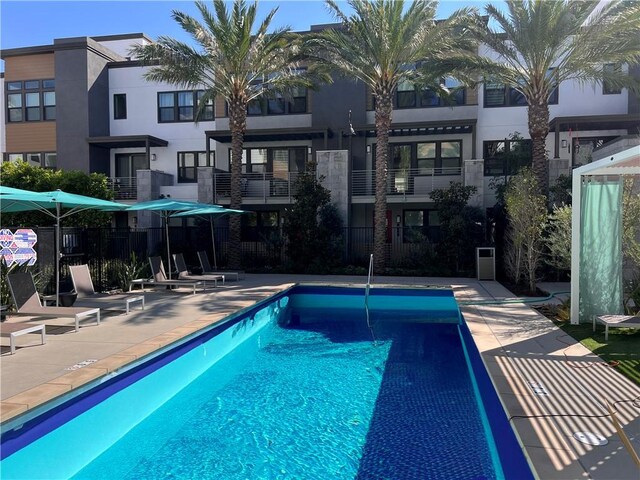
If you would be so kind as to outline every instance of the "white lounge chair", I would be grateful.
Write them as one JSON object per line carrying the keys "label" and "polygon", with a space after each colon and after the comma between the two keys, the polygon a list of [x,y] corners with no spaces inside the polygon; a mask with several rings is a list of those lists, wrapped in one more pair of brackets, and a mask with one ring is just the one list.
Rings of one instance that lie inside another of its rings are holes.
{"label": "white lounge chair", "polygon": [[162,260],[159,256],[154,257],[150,257],[149,260],[153,277],[152,279],[144,279],[136,280],[131,283],[139,284],[143,289],[145,285],[154,286],[158,286],[177,287],[184,286],[193,288],[193,294],[195,294],[198,287],[201,287],[205,292],[206,288],[206,282],[201,280],[194,280],[168,279],[166,275]]}
{"label": "white lounge chair", "polygon": [[91,316],[95,316],[98,326],[100,323],[100,308],[66,307],[57,307],[43,306],[36,288],[32,275],[28,273],[7,274],[7,279],[13,300],[19,315],[25,315],[54,318],[74,318],[75,322],[75,331],[79,331],[79,323],[81,319]]}
{"label": "white lounge chair", "polygon": [[76,306],[85,307],[99,307],[105,309],[112,309],[121,310],[120,306],[124,307],[127,314],[129,313],[131,304],[136,302],[140,303],[142,311],[145,307],[145,299],[144,295],[117,294],[103,294],[95,292],[88,265],[69,266],[74,289],[77,294]]}
{"label": "white lounge chair", "polygon": [[211,267],[208,258],[206,251],[198,251],[197,253],[202,270],[202,273],[206,275],[224,275],[227,280],[232,280],[238,281],[241,275],[244,276],[244,271],[227,271],[219,270],[217,271]]}
{"label": "white lounge chair", "polygon": [[192,275],[188,270],[183,254],[179,254],[172,254],[173,258],[178,274],[178,279],[191,280],[201,280],[207,282],[214,282],[214,286],[218,287],[217,286],[218,281],[222,281],[223,286],[225,282],[225,276],[217,274],[213,275],[209,274],[197,275]]}

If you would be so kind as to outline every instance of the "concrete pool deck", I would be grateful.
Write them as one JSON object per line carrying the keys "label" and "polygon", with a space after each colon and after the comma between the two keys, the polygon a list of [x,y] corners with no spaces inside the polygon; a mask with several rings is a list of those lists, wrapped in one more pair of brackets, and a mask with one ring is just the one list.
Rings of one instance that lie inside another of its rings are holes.
{"label": "concrete pool deck", "polygon": [[[640,389],[528,306],[518,303],[462,306],[462,311],[507,413],[538,479],[575,479],[638,480],[640,473],[616,433],[605,407],[605,400],[616,404],[618,418],[636,450],[640,452],[640,408],[632,405],[631,400],[640,396]],[[105,315],[100,326],[88,323],[76,333],[67,320],[41,321],[47,325],[47,344],[41,346],[37,335],[19,337],[17,354],[9,356],[9,347],[3,342],[0,364],[0,412],[3,422],[28,410],[44,404],[69,391],[117,370],[127,364],[202,329],[295,283],[364,284],[364,277],[289,275],[249,275],[243,281],[233,282],[206,293],[192,294],[161,291],[145,292],[147,307],[144,311],[134,310],[128,315]],[[470,279],[394,277],[377,277],[374,285],[452,285],[457,301],[470,302],[512,299],[514,295],[496,282],[480,282]],[[577,432],[594,432],[602,435],[610,441],[604,446],[591,446],[580,443],[572,435]],[[25,322],[24,317],[9,317],[8,322]],[[530,382],[542,387],[542,396],[535,392]]]}

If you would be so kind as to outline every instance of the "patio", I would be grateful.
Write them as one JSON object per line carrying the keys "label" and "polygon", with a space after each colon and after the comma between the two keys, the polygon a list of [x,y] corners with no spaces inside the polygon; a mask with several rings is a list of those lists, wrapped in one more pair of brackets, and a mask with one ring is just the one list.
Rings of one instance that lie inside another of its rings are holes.
{"label": "patio", "polygon": [[[632,400],[640,395],[640,388],[616,372],[556,327],[553,323],[524,304],[462,306],[463,313],[508,415],[539,478],[637,479],[638,472],[616,433],[606,410],[604,401]],[[101,326],[88,325],[75,334],[66,324],[57,328],[47,326],[47,344],[41,346],[37,340],[28,339],[31,347],[19,348],[15,355],[9,355],[9,347],[3,344],[1,387],[2,421],[52,400],[59,395],[115,371],[122,366],[216,322],[230,314],[253,304],[297,282],[364,284],[364,278],[341,276],[248,275],[242,282],[229,284],[209,293],[193,295],[150,291],[147,295],[147,309],[126,315],[105,316]],[[496,282],[479,282],[469,279],[386,277],[377,279],[376,285],[452,285],[458,301],[483,301],[513,298],[512,294]],[[616,404],[619,419],[636,450],[640,450],[640,409],[626,402]],[[607,445],[599,447],[582,444],[573,438],[575,432],[592,432],[601,434],[609,440]],[[18,345],[25,345],[27,339],[22,337]]]}

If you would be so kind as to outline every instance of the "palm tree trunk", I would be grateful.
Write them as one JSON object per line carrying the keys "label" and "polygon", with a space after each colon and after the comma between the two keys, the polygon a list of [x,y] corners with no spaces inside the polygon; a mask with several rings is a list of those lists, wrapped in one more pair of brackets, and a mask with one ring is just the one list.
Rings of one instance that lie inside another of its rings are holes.
{"label": "palm tree trunk", "polygon": [[[244,135],[246,128],[246,102],[239,100],[229,102],[229,121],[232,140],[230,194],[230,209],[240,209],[242,202],[242,152]],[[241,269],[241,221],[239,215],[233,215],[229,217],[229,268],[234,269]]]}
{"label": "palm tree trunk", "polygon": [[548,196],[548,186],[549,177],[548,160],[546,146],[546,139],[549,132],[549,109],[547,101],[537,99],[530,102],[528,109],[528,117],[529,131],[532,142],[532,169],[538,181],[540,191],[543,195]]}
{"label": "palm tree trunk", "polygon": [[387,223],[386,225],[387,203],[387,181],[388,159],[389,132],[392,120],[392,104],[390,94],[376,96],[376,108],[375,113],[376,135],[377,140],[375,169],[376,173],[376,187],[374,217],[374,269],[377,274],[383,274],[385,267],[387,250],[386,245]]}

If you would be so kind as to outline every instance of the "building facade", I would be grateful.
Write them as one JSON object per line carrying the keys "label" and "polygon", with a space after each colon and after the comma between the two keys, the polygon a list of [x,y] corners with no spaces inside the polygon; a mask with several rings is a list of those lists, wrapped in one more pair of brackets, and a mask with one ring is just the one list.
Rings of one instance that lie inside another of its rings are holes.
{"label": "building facade", "polygon": [[[1,54],[5,67],[1,97],[2,161],[24,160],[43,167],[105,173],[117,200],[128,202],[151,200],[167,194],[173,198],[229,205],[231,135],[224,100],[209,104],[197,123],[194,117],[201,93],[145,80],[146,67],[128,56],[131,45],[152,42],[143,34],[56,39],[52,45],[4,50]],[[487,82],[476,88],[458,89],[450,102],[410,84],[402,84],[395,93],[388,176],[388,225],[401,233],[390,241],[412,241],[402,232],[419,230],[429,237],[439,220],[429,193],[457,181],[477,188],[472,204],[489,209],[496,203],[491,181],[501,181],[523,163],[530,162],[526,102],[518,92],[502,85]],[[291,98],[271,98],[253,102],[249,107],[243,159],[243,208],[258,212],[246,220],[256,227],[279,228],[284,209],[293,202],[295,180],[311,160],[317,160],[318,174],[323,174],[348,227],[372,227],[375,183],[374,162],[376,146],[373,97],[361,83],[338,78],[333,84],[321,86],[317,91],[300,90]],[[593,159],[593,150],[621,137],[638,135],[640,128],[639,98],[625,90],[614,90],[601,85],[581,85],[563,81],[551,97],[550,132],[547,140],[551,185],[558,176]],[[158,217],[141,212],[117,218],[119,226],[157,226]],[[451,79],[442,79],[452,90],[457,86]],[[490,57],[491,51],[481,49],[481,54]]]}

